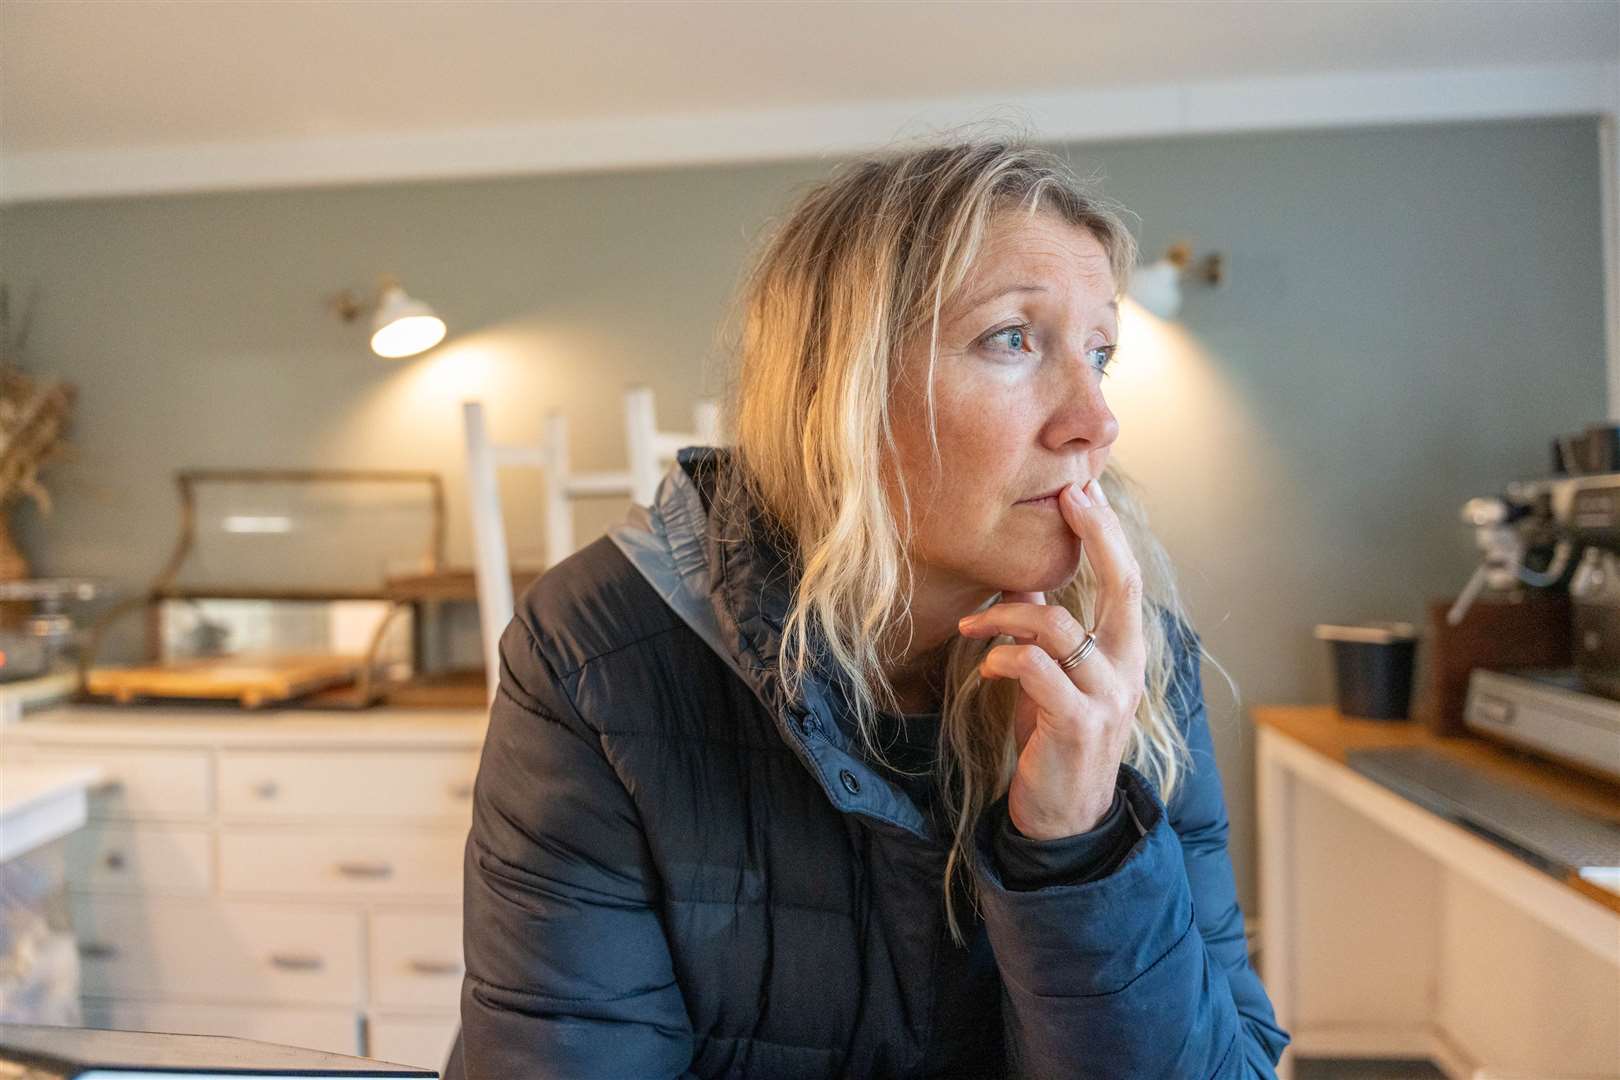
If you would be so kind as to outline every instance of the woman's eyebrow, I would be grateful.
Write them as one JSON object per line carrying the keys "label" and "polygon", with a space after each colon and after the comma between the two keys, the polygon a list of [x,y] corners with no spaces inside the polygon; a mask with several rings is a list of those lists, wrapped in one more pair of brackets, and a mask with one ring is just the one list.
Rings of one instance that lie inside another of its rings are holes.
{"label": "woman's eyebrow", "polygon": [[1047,293],[1048,289],[1045,285],[1007,285],[1009,286],[974,301],[974,308],[987,304],[992,300],[999,300],[1010,293]]}
{"label": "woman's eyebrow", "polygon": [[1046,285],[1030,283],[1026,284],[1015,284],[998,288],[992,287],[995,291],[983,294],[971,301],[963,310],[971,311],[984,304],[1014,292],[1045,292],[1049,291]]}
{"label": "woman's eyebrow", "polygon": [[[963,311],[971,311],[984,304],[1015,292],[1025,292],[1042,293],[1050,291],[1046,285],[1031,283],[1021,283],[999,288],[992,287],[995,291],[986,293],[971,302]],[[1117,314],[1119,310],[1119,303],[1117,299],[1111,299],[1104,307]]]}

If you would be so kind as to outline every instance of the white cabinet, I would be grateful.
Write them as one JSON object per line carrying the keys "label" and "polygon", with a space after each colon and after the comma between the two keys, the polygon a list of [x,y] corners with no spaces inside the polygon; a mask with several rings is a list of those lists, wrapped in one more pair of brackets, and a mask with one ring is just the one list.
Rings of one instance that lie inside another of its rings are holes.
{"label": "white cabinet", "polygon": [[80,946],[82,992],[87,996],[342,1005],[355,1003],[362,991],[363,913],[351,910],[322,910],[301,906],[160,897],[103,896],[79,892],[72,897],[72,917]]}
{"label": "white cabinet", "polygon": [[380,1007],[458,1011],[462,971],[462,929],[460,912],[445,913],[435,909],[376,913],[370,923],[371,936],[369,948],[372,1001]]}
{"label": "white cabinet", "polygon": [[[122,747],[113,754],[92,746],[56,746],[48,743],[34,746],[35,759],[44,763],[81,764],[109,768],[110,783],[97,791],[88,808],[91,818],[118,820],[166,820],[200,818],[210,814],[212,806],[212,784],[209,755],[198,751],[152,751]],[[7,734],[8,744],[26,727],[21,725]]]}
{"label": "white cabinet", "polygon": [[203,895],[214,891],[213,848],[213,833],[204,825],[125,824],[94,820],[66,839],[67,873],[75,888],[104,893],[132,892],[162,895]]}
{"label": "white cabinet", "polygon": [[218,837],[221,889],[231,895],[278,894],[331,897],[370,896],[397,900],[436,897],[459,903],[461,875],[447,873],[447,868],[459,869],[469,827],[396,829],[340,826],[226,827]]}
{"label": "white cabinet", "polygon": [[[1350,768],[1341,757],[1348,747],[1434,744],[1432,737],[1403,725],[1344,718],[1327,706],[1265,706],[1256,709],[1260,882],[1264,910],[1261,970],[1279,1022],[1293,1036],[1277,1072],[1287,1080],[1298,1057],[1427,1057],[1450,1077],[1620,1077],[1620,915],[1613,903],[1543,869]],[[1469,763],[1528,785],[1523,759],[1470,746]]]}
{"label": "white cabinet", "polygon": [[370,984],[372,992],[368,1047],[371,1055],[382,1060],[442,1070],[459,1025],[459,1001],[462,978],[462,927],[460,913],[446,913],[439,909],[423,908],[376,913],[370,923]]}
{"label": "white cabinet", "polygon": [[439,1015],[397,1015],[374,1011],[369,1020],[368,1054],[373,1058],[388,1062],[443,1071],[454,1038],[459,1028],[458,1021]]}
{"label": "white cabinet", "polygon": [[481,710],[245,713],[228,709],[73,706],[47,711],[2,730],[4,766],[28,761],[95,765],[110,779],[90,797],[90,821],[67,848],[68,878],[80,951],[86,1023],[115,1027],[242,1036],[441,1069],[457,1029],[462,971],[461,902],[462,860],[486,715]]}
{"label": "white cabinet", "polygon": [[305,818],[335,818],[347,821],[428,821],[463,818],[469,813],[477,759],[466,754],[348,750],[316,755],[298,752],[234,752],[223,755],[220,764],[220,806],[222,816],[270,820]]}

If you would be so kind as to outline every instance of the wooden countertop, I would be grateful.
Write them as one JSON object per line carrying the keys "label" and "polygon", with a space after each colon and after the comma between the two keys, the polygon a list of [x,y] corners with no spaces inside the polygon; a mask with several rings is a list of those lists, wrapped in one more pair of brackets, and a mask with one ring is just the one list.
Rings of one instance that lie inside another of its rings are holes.
{"label": "wooden countertop", "polygon": [[[1255,723],[1285,736],[1348,767],[1347,753],[1352,750],[1389,747],[1421,746],[1433,749],[1505,782],[1528,788],[1543,796],[1596,817],[1620,823],[1620,784],[1480,736],[1442,737],[1415,721],[1382,721],[1346,717],[1330,705],[1266,705],[1250,709]],[[1561,879],[1567,886],[1620,914],[1620,895],[1570,872]]]}

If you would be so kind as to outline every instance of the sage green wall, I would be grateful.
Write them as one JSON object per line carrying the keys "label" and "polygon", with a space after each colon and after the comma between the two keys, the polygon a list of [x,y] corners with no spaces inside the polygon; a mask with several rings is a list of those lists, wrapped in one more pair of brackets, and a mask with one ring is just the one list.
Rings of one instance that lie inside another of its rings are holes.
{"label": "sage green wall", "polygon": [[[1179,564],[1196,627],[1243,692],[1238,703],[1210,666],[1204,678],[1233,820],[1231,846],[1245,903],[1253,912],[1252,729],[1240,709],[1256,702],[1327,702],[1333,689],[1324,645],[1310,636],[1317,621],[1423,617],[1425,598],[1454,594],[1472,569],[1472,538],[1456,517],[1463,500],[1546,468],[1548,438],[1605,416],[1597,124],[1583,119],[1170,139],[1067,147],[1072,160],[1138,213],[1146,250],[1185,237],[1227,256],[1228,282],[1190,297],[1177,324],[1142,333],[1111,390],[1123,430],[1115,456],[1148,487],[1155,526]],[[547,409],[570,417],[578,468],[622,468],[621,389],[633,381],[654,387],[664,428],[687,427],[694,398],[721,385],[714,330],[757,229],[828,162],[607,174],[19,205],[0,213],[4,276],[24,292],[37,281],[41,298],[29,354],[35,368],[78,384],[77,457],[47,472],[56,513],[18,512],[20,538],[42,574],[98,574],[135,589],[161,566],[177,527],[171,472],[182,466],[396,467],[438,469],[450,483],[451,557],[469,560],[458,406],[465,395],[486,399],[498,438],[536,437]],[[399,364],[373,358],[360,331],[323,308],[325,295],[388,270],[442,310],[454,336],[434,354]],[[520,557],[539,553],[538,488],[508,477],[513,546]],[[623,515],[622,499],[581,505],[581,543]],[[477,657],[476,626],[469,618],[451,636],[456,656]]]}

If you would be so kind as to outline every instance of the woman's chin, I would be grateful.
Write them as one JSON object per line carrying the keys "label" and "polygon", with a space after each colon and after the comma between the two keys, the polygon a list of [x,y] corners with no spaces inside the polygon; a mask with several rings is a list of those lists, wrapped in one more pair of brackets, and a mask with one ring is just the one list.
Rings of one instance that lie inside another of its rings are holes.
{"label": "woman's chin", "polygon": [[1032,564],[1013,567],[1000,566],[993,579],[995,588],[1003,592],[1051,592],[1059,589],[1071,581],[1079,569],[1079,547],[1076,543],[1074,557],[1065,557],[1060,554]]}

